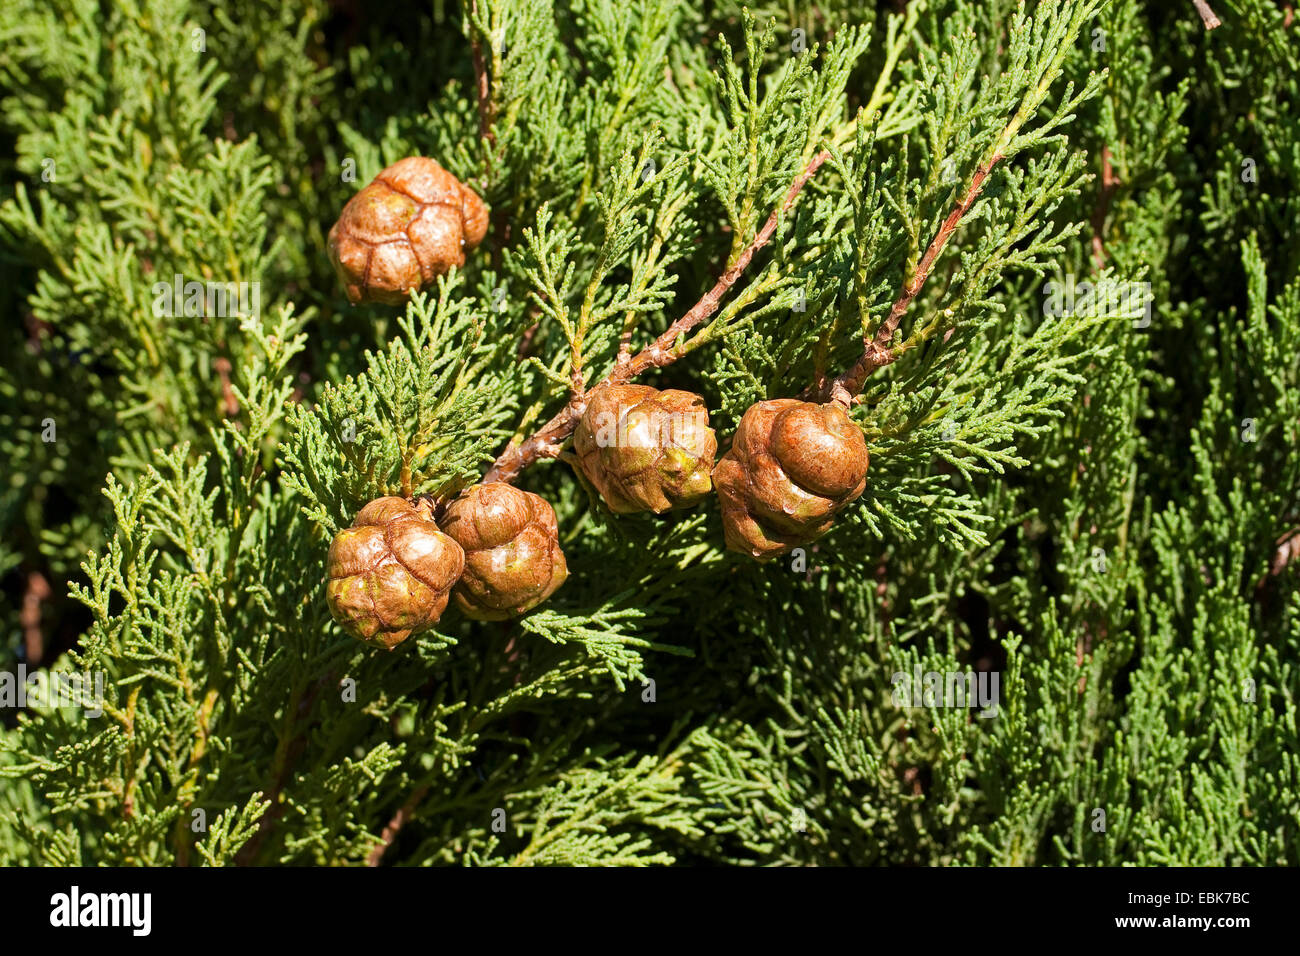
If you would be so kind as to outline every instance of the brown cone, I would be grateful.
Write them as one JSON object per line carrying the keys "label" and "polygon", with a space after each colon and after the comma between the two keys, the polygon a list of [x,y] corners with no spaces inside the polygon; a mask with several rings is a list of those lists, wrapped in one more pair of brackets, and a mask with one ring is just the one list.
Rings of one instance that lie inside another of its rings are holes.
{"label": "brown cone", "polygon": [[819,405],[792,399],[778,399],[756,403],[743,414],[731,447],[714,469],[713,478],[720,500],[727,548],[764,560],[822,536],[831,527],[836,513],[863,493],[870,459],[862,433],[840,404]]}
{"label": "brown cone", "polygon": [[452,594],[457,607],[468,617],[479,620],[502,620],[525,613],[548,598],[563,584],[568,574],[565,558],[559,544],[557,521],[552,507],[543,498],[501,482],[474,485],[448,506],[440,526],[465,550],[465,571]]}
{"label": "brown cone", "polygon": [[352,303],[371,302],[402,304],[411,291],[424,288],[451,268],[465,264],[465,252],[476,247],[487,233],[488,211],[480,198],[434,160],[422,157],[407,157],[386,168],[347,203],[327,239],[331,259]]}
{"label": "brown cone", "polygon": [[348,633],[373,646],[391,649],[411,635],[426,630],[436,624],[448,603],[450,590],[464,569],[465,556],[458,543],[436,527],[427,502],[414,505],[400,497],[385,497],[369,502],[358,514],[352,526],[336,534],[329,550],[327,600],[332,615]]}
{"label": "brown cone", "polygon": [[588,395],[587,407],[574,432],[574,448],[581,470],[614,513],[652,512],[659,513],[697,503],[712,489],[711,474],[717,449],[716,437],[708,422],[708,411],[700,395],[675,389],[661,391],[645,385],[600,385]]}

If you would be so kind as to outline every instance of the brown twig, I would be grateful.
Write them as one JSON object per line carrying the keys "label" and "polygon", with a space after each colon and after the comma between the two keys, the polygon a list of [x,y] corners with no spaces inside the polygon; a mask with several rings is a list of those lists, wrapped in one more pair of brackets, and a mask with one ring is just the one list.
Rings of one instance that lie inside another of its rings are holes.
{"label": "brown twig", "polygon": [[1092,246],[1093,256],[1098,270],[1104,268],[1106,259],[1103,240],[1106,219],[1115,190],[1121,181],[1114,174],[1109,147],[1103,146],[1101,155],[1102,161],[1102,171],[1101,188],[1092,218],[1093,235]]}
{"label": "brown twig", "polygon": [[[495,133],[496,107],[491,94],[491,82],[487,61],[476,33],[471,28],[469,35],[474,72],[477,109],[479,121],[479,138],[483,147],[482,190],[485,198],[493,176],[492,156],[496,142]],[[494,269],[500,270],[503,250],[509,245],[511,232],[508,209],[502,205],[490,212],[490,232],[494,240],[491,252],[491,262]],[[477,16],[477,2],[471,5],[471,15]]]}
{"label": "brown twig", "polygon": [[937,258],[962,220],[976,201],[989,174],[1003,155],[995,152],[990,159],[978,168],[965,194],[943,222],[914,271],[904,284],[887,317],[880,325],[874,335],[864,336],[864,348],[862,354],[850,369],[835,379],[820,397],[847,406],[861,390],[866,379],[872,372],[894,361],[900,353],[893,348],[893,335],[899,323],[931,272]]}
{"label": "brown twig", "polygon": [[1289,530],[1276,540],[1274,554],[1270,562],[1269,575],[1277,576],[1294,560],[1300,555],[1300,528]]}
{"label": "brown twig", "polygon": [[[486,144],[484,157],[485,173],[489,173],[491,166],[491,148],[495,145],[494,124],[494,106],[491,99],[490,81],[482,49],[476,34],[471,30],[471,48],[472,60],[475,73],[480,140],[485,140]],[[477,2],[471,5],[472,15],[477,15]]]}
{"label": "brown twig", "polygon": [[1220,26],[1221,22],[1211,8],[1206,0],[1192,0],[1193,4],[1201,18],[1207,30],[1212,30]]}
{"label": "brown twig", "polygon": [[634,328],[630,323],[623,330],[620,336],[619,346],[616,361],[616,367],[621,367],[629,363],[632,358],[631,349],[631,345]]}
{"label": "brown twig", "polygon": [[[803,187],[830,156],[825,150],[818,153],[792,182],[780,206],[773,210],[767,221],[732,265],[690,310],[674,322],[649,346],[630,359],[619,362],[600,384],[624,384],[646,371],[670,365],[685,354],[685,335],[716,312],[725,296],[745,271],[755,254],[771,240],[783,215],[790,209]],[[511,481],[525,468],[540,458],[553,458],[559,456],[561,443],[571,434],[586,407],[585,397],[591,390],[573,393],[565,407],[533,435],[522,443],[512,442],[497,459],[484,477],[484,482]]]}
{"label": "brown twig", "polygon": [[227,418],[236,418],[240,412],[240,407],[233,390],[231,377],[232,365],[228,358],[222,356],[216,358],[212,364],[218,374],[222,384],[222,390],[225,414]]}
{"label": "brown twig", "polygon": [[51,597],[52,591],[46,578],[39,571],[31,571],[28,575],[20,612],[20,625],[23,635],[25,660],[28,665],[34,666],[40,663],[44,650],[43,632],[41,626],[42,604]]}
{"label": "brown twig", "polygon": [[[1087,660],[1092,652],[1094,641],[1094,635],[1088,621],[1085,620],[1080,636],[1076,640],[1076,668],[1080,670],[1076,688],[1077,694],[1081,695],[1085,692],[1087,684],[1087,673],[1084,669]],[[1106,631],[1105,623],[1103,621],[1099,628],[1100,633],[1098,637],[1104,638]]]}
{"label": "brown twig", "polygon": [[1300,528],[1293,528],[1276,539],[1273,545],[1274,550],[1267,571],[1255,584],[1254,593],[1256,600],[1262,600],[1268,596],[1272,585],[1288,566],[1300,556]]}
{"label": "brown twig", "polygon": [[517,358],[521,360],[528,358],[532,353],[533,344],[541,322],[535,321],[528,328],[524,330],[517,348]]}
{"label": "brown twig", "polygon": [[405,824],[409,821],[418,805],[427,794],[430,788],[428,784],[422,784],[413,790],[404,803],[395,813],[381,833],[380,838],[382,842],[376,845],[367,856],[367,866],[377,867]]}

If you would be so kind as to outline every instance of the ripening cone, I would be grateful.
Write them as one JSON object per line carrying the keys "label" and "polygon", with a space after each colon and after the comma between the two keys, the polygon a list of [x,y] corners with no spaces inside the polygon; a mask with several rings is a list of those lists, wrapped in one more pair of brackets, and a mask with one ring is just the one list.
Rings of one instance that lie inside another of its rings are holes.
{"label": "ripening cone", "polygon": [[731,447],[715,467],[713,476],[721,506],[727,547],[763,561],[822,536],[831,528],[835,514],[864,492],[869,459],[864,437],[842,406],[835,404],[820,405],[792,399],[777,399],[755,403],[743,415]]}
{"label": "ripening cone", "polygon": [[717,449],[716,437],[708,421],[708,409],[700,395],[675,389],[661,391],[646,385],[598,385],[588,397],[588,405],[574,432],[574,449],[582,472],[615,513],[661,512],[698,503],[712,488],[711,474]]}
{"label": "ripening cone", "polygon": [[391,649],[411,635],[434,627],[447,606],[451,589],[464,570],[465,556],[459,544],[436,526],[428,502],[413,504],[400,497],[385,497],[369,502],[358,514],[352,526],[338,533],[332,541],[327,561],[328,572],[327,601],[333,616],[350,634],[373,646]]}
{"label": "ripening cone", "polygon": [[479,620],[502,620],[525,613],[548,598],[567,578],[567,565],[559,543],[556,517],[552,506],[539,496],[502,482],[473,485],[447,507],[440,527],[460,545],[465,554],[465,571],[453,591],[454,604],[468,617]]}
{"label": "ripening cone", "polygon": [[481,243],[488,229],[488,211],[481,198],[431,158],[407,157],[386,168],[347,203],[328,237],[329,256],[352,304],[367,302],[402,305],[411,291],[425,288],[441,275],[465,263],[465,253]]}

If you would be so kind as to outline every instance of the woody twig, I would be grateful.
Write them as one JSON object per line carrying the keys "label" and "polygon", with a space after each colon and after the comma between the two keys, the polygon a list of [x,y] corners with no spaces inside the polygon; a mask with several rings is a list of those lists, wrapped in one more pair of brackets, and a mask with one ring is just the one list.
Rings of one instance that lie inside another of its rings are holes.
{"label": "woody twig", "polygon": [[1209,5],[1207,0],[1193,0],[1193,4],[1201,18],[1207,30],[1212,30],[1221,25],[1221,22]]}
{"label": "woody twig", "polygon": [[891,363],[904,351],[893,344],[894,334],[902,318],[922,288],[942,250],[976,201],[992,169],[1004,157],[996,152],[977,169],[965,193],[941,225],[917,266],[904,283],[887,316],[873,334],[865,334],[863,351],[857,361],[824,389],[820,399],[834,401],[847,407],[860,392],[868,376],[878,369]]}
{"label": "woody twig", "polygon": [[[649,370],[668,366],[686,354],[686,335],[717,312],[722,300],[744,273],[756,253],[771,240],[782,217],[793,205],[803,187],[831,155],[827,151],[820,151],[793,181],[783,200],[730,268],[723,273],[712,288],[683,315],[675,321],[649,346],[630,358],[618,362],[606,377],[593,388],[606,384],[624,384]],[[512,442],[500,455],[484,477],[484,482],[511,481],[524,469],[541,458],[559,457],[562,443],[573,431],[586,408],[586,397],[592,389],[573,390],[565,407],[535,433],[523,442]]]}

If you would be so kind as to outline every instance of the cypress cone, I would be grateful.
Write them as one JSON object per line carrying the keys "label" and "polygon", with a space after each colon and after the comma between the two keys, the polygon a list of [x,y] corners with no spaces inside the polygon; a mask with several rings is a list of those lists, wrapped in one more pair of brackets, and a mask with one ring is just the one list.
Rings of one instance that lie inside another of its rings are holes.
{"label": "cypress cone", "polygon": [[455,540],[438,529],[426,500],[414,505],[401,497],[383,497],[370,502],[359,512],[352,526],[338,533],[332,541],[327,561],[328,571],[327,602],[334,617],[348,633],[373,646],[391,649],[411,635],[432,628],[446,608],[451,590],[465,566],[465,554]]}
{"label": "cypress cone", "polygon": [[821,536],[831,527],[835,514],[864,491],[869,458],[864,437],[841,404],[820,405],[792,399],[776,399],[756,403],[742,415],[732,446],[719,462],[713,475],[720,501],[727,547],[762,561]]}
{"label": "cypress cone", "polygon": [[353,305],[363,302],[402,304],[412,290],[424,288],[450,269],[464,264],[466,250],[475,248],[487,234],[488,212],[480,197],[434,160],[422,157],[407,157],[386,168],[347,203],[327,239],[331,259]]}
{"label": "cypress cone", "polygon": [[524,613],[547,599],[567,579],[567,565],[559,543],[556,515],[550,504],[537,495],[498,481],[473,486],[448,506],[440,525],[465,551],[465,571],[453,591],[453,601],[466,616],[479,620],[502,620]]}
{"label": "cypress cone", "polygon": [[716,437],[708,422],[708,410],[701,396],[677,389],[659,390],[649,386],[633,384],[604,384],[593,389],[574,433],[574,448],[580,468],[614,513],[656,512],[694,505],[712,489],[711,473],[717,449]]}

